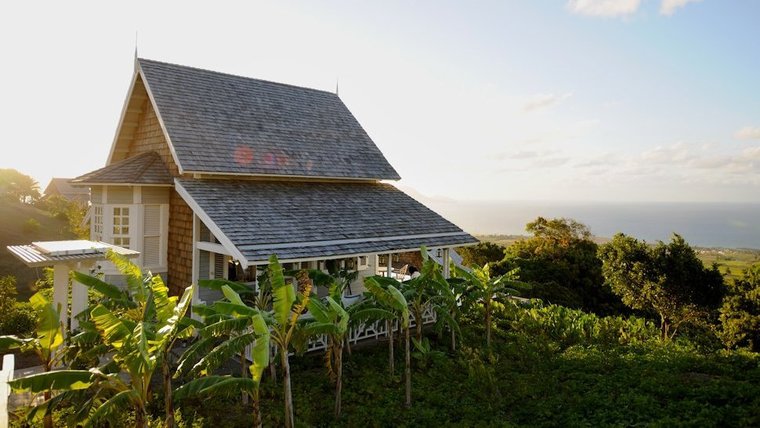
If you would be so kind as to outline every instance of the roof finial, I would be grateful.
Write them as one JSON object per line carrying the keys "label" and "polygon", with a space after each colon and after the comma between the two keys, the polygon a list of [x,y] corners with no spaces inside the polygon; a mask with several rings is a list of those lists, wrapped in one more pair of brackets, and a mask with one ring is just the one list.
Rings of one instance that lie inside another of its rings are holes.
{"label": "roof finial", "polygon": [[134,57],[136,61],[138,58],[138,30],[135,30],[135,42]]}
{"label": "roof finial", "polygon": [[336,78],[336,87],[335,92],[336,96],[339,96],[339,78]]}

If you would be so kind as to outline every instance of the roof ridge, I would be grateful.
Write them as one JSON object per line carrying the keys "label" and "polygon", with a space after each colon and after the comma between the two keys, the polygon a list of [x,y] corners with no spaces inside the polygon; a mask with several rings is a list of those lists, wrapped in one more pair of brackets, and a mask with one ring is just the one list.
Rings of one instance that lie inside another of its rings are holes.
{"label": "roof ridge", "polygon": [[207,69],[203,68],[168,62],[155,60],[146,58],[138,57],[138,62],[145,61],[160,64],[184,68],[192,70],[215,74],[231,77],[239,78],[277,85],[293,88],[302,89],[324,93],[341,98],[336,94],[327,90],[326,90],[303,86],[279,82],[236,74]]}

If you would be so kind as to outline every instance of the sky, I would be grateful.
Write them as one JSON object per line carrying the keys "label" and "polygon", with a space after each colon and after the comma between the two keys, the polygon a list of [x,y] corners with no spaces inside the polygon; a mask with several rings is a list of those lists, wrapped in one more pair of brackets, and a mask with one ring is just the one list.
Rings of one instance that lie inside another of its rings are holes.
{"label": "sky", "polygon": [[0,7],[0,119],[0,168],[11,167],[36,178],[44,188],[51,177],[73,177],[104,166],[133,71],[135,47],[141,57],[332,91],[338,87],[339,95],[403,178],[398,186],[426,198],[450,201],[645,201],[760,202],[760,2],[753,0],[634,0],[394,1],[151,2],[138,0],[114,6],[107,2],[1,2]]}

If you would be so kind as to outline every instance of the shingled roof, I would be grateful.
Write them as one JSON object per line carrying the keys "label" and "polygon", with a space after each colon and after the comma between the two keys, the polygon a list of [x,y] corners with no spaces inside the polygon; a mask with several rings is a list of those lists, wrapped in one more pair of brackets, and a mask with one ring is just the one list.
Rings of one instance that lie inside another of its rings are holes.
{"label": "shingled roof", "polygon": [[265,181],[175,179],[175,188],[211,230],[218,229],[224,236],[219,240],[226,239],[238,250],[248,264],[265,262],[271,253],[286,261],[307,258],[344,257],[388,251],[418,250],[423,245],[430,247],[455,246],[476,243],[476,239],[390,184],[371,183],[269,182]]}
{"label": "shingled roof", "polygon": [[333,93],[143,59],[139,59],[138,64],[146,85],[154,100],[182,172],[278,176],[343,178],[347,179],[396,180],[400,177],[339,97]]}
{"label": "shingled roof", "polygon": [[148,152],[129,158],[88,173],[73,179],[69,182],[75,185],[114,184],[170,185],[173,184],[172,177],[159,155],[155,152]]}

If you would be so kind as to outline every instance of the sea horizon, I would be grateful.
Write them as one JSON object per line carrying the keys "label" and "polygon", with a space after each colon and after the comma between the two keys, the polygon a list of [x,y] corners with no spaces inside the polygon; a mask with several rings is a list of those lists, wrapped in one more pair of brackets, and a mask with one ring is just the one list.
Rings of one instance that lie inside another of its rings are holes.
{"label": "sea horizon", "polygon": [[670,240],[673,233],[677,233],[693,246],[704,247],[760,249],[760,203],[724,202],[636,202],[614,201],[460,201],[426,198],[425,203],[471,234],[478,235],[527,235],[525,225],[539,216],[549,218],[562,217],[574,219],[588,226],[594,236],[610,238],[619,232],[650,242]]}

